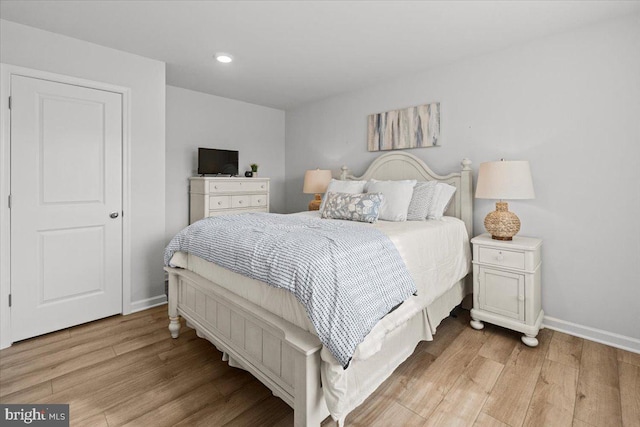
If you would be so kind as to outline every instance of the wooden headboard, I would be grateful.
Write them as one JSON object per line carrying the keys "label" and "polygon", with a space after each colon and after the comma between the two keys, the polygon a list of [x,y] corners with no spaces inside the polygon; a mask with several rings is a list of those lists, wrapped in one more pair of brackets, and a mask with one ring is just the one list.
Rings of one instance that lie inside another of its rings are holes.
{"label": "wooden headboard", "polygon": [[435,180],[455,186],[457,190],[445,215],[457,217],[465,222],[469,238],[473,237],[473,197],[471,160],[464,158],[461,163],[462,167],[461,171],[442,176],[434,173],[422,160],[411,154],[402,152],[392,152],[380,156],[373,161],[362,176],[357,177],[349,174],[349,170],[346,166],[342,167],[340,180],[367,180],[371,179],[384,180],[399,180],[414,179],[420,181],[428,181]]}

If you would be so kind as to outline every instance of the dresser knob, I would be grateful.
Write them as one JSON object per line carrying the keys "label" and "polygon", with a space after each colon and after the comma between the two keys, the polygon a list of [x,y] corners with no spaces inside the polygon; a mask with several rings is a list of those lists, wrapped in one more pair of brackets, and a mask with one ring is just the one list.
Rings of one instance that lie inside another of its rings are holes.
{"label": "dresser knob", "polygon": [[218,205],[221,205],[222,204],[221,201],[218,201]]}
{"label": "dresser knob", "polygon": [[241,200],[239,200],[239,204],[242,204],[244,202]]}
{"label": "dresser knob", "polygon": [[214,189],[218,189],[218,187],[216,186],[214,186]]}

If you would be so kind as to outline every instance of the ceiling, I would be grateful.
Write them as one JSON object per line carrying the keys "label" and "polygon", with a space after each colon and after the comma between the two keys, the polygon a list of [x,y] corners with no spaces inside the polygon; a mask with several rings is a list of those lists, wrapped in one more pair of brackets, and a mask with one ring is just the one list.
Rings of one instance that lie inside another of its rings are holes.
{"label": "ceiling", "polygon": [[[285,109],[371,85],[383,80],[407,75],[464,58],[497,50],[595,22],[633,13],[640,13],[640,1],[149,1],[20,1],[0,0],[1,18],[167,62],[167,84],[262,105]],[[236,58],[232,64],[220,64],[213,60],[213,54],[220,51],[231,53]]]}

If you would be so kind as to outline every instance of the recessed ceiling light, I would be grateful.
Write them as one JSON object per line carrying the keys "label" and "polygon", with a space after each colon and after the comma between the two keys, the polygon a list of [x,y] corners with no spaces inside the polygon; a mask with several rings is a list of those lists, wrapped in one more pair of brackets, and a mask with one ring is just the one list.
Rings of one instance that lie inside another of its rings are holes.
{"label": "recessed ceiling light", "polygon": [[220,52],[215,54],[215,58],[218,62],[225,63],[230,63],[233,61],[233,57],[229,54]]}

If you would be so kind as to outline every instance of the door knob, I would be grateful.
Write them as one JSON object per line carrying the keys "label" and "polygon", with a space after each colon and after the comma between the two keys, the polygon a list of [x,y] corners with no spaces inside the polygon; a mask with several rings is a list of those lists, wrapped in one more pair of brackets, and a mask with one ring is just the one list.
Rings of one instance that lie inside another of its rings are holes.
{"label": "door knob", "polygon": [[110,214],[110,218],[114,219],[118,217],[119,215],[119,213],[117,212],[113,212]]}

